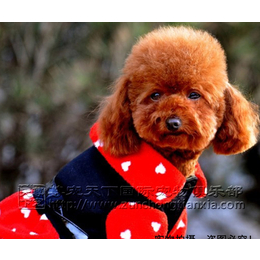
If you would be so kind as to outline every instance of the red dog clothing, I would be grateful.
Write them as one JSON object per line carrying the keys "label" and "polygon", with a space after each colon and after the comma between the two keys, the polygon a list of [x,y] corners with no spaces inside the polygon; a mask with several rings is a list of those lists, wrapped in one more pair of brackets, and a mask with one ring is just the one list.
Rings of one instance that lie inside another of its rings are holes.
{"label": "red dog clothing", "polygon": [[[118,158],[113,157],[108,153],[103,151],[103,146],[98,137],[98,125],[96,124],[91,128],[90,136],[94,145],[69,163],[57,174],[52,183],[41,189],[20,191],[7,198],[0,203],[0,238],[124,238],[163,238],[168,237],[179,238],[185,236],[187,224],[187,214],[182,196],[189,189],[185,177],[168,161],[149,145],[143,141],[138,153]],[[206,180],[198,164],[195,175],[197,184],[192,192],[198,197],[204,197],[206,193]],[[183,202],[182,209],[175,209]]]}

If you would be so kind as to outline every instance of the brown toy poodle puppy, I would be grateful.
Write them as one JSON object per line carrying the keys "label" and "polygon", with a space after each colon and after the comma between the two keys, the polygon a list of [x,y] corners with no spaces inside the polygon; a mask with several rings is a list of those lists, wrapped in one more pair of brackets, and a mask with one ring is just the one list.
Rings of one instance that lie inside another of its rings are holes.
{"label": "brown toy poodle puppy", "polygon": [[114,92],[103,104],[99,118],[100,130],[100,138],[104,144],[104,149],[118,157],[134,153],[138,151],[141,138],[155,148],[187,177],[193,174],[199,157],[206,148],[212,145],[216,153],[228,155],[240,153],[252,147],[257,141],[259,119],[256,106],[245,99],[238,89],[229,84],[225,54],[218,41],[206,32],[183,27],[168,27],[158,29],[141,38],[133,48],[131,53],[127,59],[121,75],[114,87]]}
{"label": "brown toy poodle puppy", "polygon": [[[33,191],[29,189],[15,193],[0,203],[1,210],[0,219],[0,238],[7,238],[85,238],[184,238],[187,226],[187,212],[185,206],[192,191],[198,198],[206,195],[206,180],[198,164],[198,159],[202,152],[212,144],[216,153],[229,155],[243,152],[255,144],[257,139],[259,121],[257,106],[247,101],[237,89],[229,84],[228,79],[224,52],[216,39],[204,32],[182,27],[174,28],[168,27],[156,30],[148,34],[135,45],[126,61],[122,74],[115,85],[114,92],[102,105],[98,122],[91,128],[90,135],[94,145],[63,167],[50,183]],[[81,187],[95,187],[94,192],[87,193],[81,192]],[[104,189],[114,187],[113,192]],[[74,192],[72,187],[76,187],[79,192]],[[20,204],[18,209],[17,204],[18,198]],[[38,206],[39,211],[33,210]]]}

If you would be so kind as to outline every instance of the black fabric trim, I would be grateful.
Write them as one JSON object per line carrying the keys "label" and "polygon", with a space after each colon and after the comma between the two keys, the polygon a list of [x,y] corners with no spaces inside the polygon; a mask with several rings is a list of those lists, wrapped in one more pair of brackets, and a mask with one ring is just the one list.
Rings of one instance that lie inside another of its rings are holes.
{"label": "black fabric trim", "polygon": [[73,238],[73,234],[65,227],[66,220],[90,238],[106,238],[106,229],[105,224],[107,216],[111,210],[121,203],[128,202],[137,202],[158,209],[166,213],[168,219],[169,231],[171,230],[179,218],[197,182],[197,177],[192,177],[188,179],[184,187],[174,199],[170,202],[165,204],[159,205],[155,203],[139,193],[116,172],[94,146],[92,146],[69,163],[60,171],[51,183],[47,184],[45,190],[41,189],[35,189],[34,196],[38,204],[37,207],[40,214],[45,213],[59,234],[61,238]]}

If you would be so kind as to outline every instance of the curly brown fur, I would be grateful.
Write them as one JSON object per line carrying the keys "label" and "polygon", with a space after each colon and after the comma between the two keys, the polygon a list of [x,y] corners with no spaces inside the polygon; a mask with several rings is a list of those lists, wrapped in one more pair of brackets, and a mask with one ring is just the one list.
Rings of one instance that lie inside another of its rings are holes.
{"label": "curly brown fur", "polygon": [[[240,153],[248,149],[256,143],[258,133],[259,119],[256,106],[246,100],[239,91],[228,83],[225,54],[218,41],[206,32],[184,27],[168,27],[158,29],[144,36],[137,44],[133,46],[132,51],[126,61],[121,76],[115,84],[113,94],[105,100],[102,106],[98,120],[100,127],[100,137],[104,145],[104,149],[108,151],[113,155],[118,157],[137,152],[141,141],[143,139],[174,164],[186,177],[193,174],[198,159],[202,152],[212,144],[216,153],[223,154],[233,154]],[[181,124],[172,128],[168,127],[170,121],[177,118]]]}

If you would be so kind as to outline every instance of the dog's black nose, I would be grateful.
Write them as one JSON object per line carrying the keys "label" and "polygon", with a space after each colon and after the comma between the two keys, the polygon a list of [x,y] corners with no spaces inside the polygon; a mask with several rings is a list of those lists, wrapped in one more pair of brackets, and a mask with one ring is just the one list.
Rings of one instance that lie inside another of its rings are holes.
{"label": "dog's black nose", "polygon": [[166,125],[168,129],[169,130],[173,131],[177,130],[181,127],[182,123],[180,119],[181,118],[175,117],[171,118],[168,118],[166,121]]}

